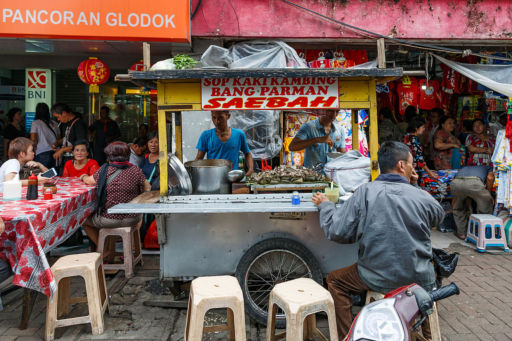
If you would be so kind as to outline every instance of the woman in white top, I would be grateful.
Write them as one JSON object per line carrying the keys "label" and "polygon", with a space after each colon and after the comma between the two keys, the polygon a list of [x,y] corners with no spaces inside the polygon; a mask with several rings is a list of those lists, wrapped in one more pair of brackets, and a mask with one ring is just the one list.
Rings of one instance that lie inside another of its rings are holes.
{"label": "woman in white top", "polygon": [[[19,174],[21,167],[25,165],[29,167],[38,167],[42,172],[46,172],[48,169],[40,163],[33,160],[34,154],[32,141],[27,138],[19,137],[10,142],[8,153],[9,158],[0,168],[0,192],[3,192],[3,182],[19,179]],[[42,177],[39,173],[38,178],[39,183],[46,183],[50,178]],[[28,180],[21,180],[23,186],[28,185]]]}
{"label": "woman in white top", "polygon": [[53,155],[52,144],[58,140],[58,126],[56,122],[50,119],[50,111],[48,105],[45,103],[38,103],[36,107],[36,112],[35,119],[32,124],[30,132],[30,138],[34,144],[35,154],[35,161],[39,162],[49,169],[55,166],[55,162]]}

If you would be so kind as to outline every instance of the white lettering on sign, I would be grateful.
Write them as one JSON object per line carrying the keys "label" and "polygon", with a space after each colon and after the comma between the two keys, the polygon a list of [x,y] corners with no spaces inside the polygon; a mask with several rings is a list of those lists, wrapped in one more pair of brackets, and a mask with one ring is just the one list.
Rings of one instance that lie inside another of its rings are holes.
{"label": "white lettering on sign", "polygon": [[[19,23],[24,24],[37,24],[70,25],[77,26],[81,25],[88,26],[101,26],[101,12],[91,12],[87,13],[83,12],[76,13],[72,11],[66,11],[54,10],[50,12],[46,10],[27,10],[23,11],[18,9],[2,8],[2,23],[11,24]],[[126,17],[123,13],[109,12],[103,16],[105,22],[108,26],[115,27],[139,27],[170,28],[176,28],[174,21],[175,14],[156,13],[151,15],[146,13],[129,13]]]}
{"label": "white lettering on sign", "polygon": [[231,78],[203,79],[201,83],[201,107],[205,110],[268,110],[291,109],[308,109],[339,108],[339,94],[337,77],[309,77],[301,78],[295,77],[293,78]]}

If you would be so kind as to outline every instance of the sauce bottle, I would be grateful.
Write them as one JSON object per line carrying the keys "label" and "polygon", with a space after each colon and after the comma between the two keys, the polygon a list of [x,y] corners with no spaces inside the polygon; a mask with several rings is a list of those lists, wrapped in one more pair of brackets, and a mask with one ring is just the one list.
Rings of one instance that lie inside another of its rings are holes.
{"label": "sauce bottle", "polygon": [[29,200],[34,200],[38,198],[38,180],[36,175],[35,174],[31,174],[28,179],[28,185],[26,199]]}

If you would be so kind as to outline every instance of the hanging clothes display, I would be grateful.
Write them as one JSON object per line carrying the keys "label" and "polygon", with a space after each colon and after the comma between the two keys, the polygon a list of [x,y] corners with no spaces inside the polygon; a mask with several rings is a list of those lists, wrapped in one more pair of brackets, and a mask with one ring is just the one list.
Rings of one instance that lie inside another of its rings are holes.
{"label": "hanging clothes display", "polygon": [[512,163],[512,153],[510,147],[510,139],[506,134],[506,130],[500,130],[497,135],[495,148],[491,160],[493,163],[496,176],[495,182],[497,195],[496,200],[496,206],[501,205],[509,211],[512,205],[511,195],[512,191],[512,183],[511,179],[512,173],[511,169]]}
{"label": "hanging clothes display", "polygon": [[401,80],[397,86],[397,91],[399,102],[399,113],[403,116],[407,107],[412,106],[417,107],[418,101],[418,82],[416,78],[412,77],[404,76]]}
{"label": "hanging clothes display", "polygon": [[426,110],[431,110],[435,108],[440,107],[441,103],[441,99],[440,86],[439,81],[433,80],[427,81],[426,79],[422,79],[418,81],[419,91],[419,98],[418,105],[419,109]]}

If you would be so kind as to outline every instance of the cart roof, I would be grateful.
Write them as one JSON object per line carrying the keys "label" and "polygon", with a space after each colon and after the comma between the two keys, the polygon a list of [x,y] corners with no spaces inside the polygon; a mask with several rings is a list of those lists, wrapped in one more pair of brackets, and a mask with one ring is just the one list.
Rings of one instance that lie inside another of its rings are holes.
{"label": "cart roof", "polygon": [[202,68],[200,69],[172,70],[143,71],[135,71],[128,74],[120,74],[116,75],[116,81],[132,81],[135,83],[144,83],[148,85],[157,81],[164,80],[191,79],[218,78],[234,78],[249,77],[258,78],[281,77],[326,77],[376,79],[378,83],[385,82],[401,77],[403,73],[403,68],[377,68],[361,69],[353,68],[343,69],[339,68],[331,69],[309,68],[278,68],[256,69],[218,69]]}

